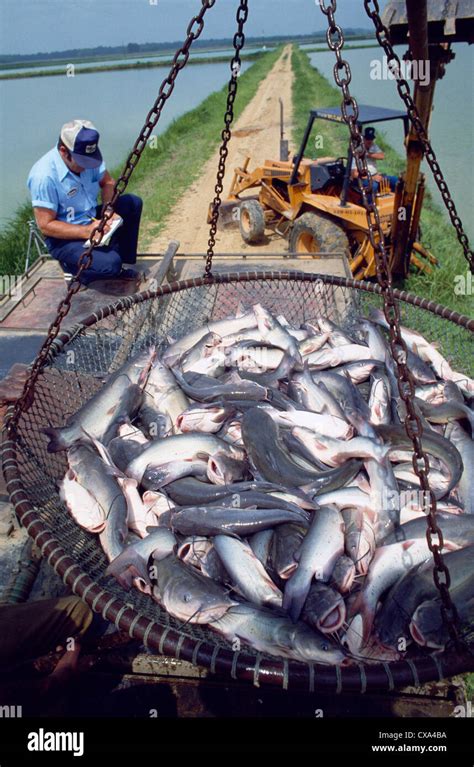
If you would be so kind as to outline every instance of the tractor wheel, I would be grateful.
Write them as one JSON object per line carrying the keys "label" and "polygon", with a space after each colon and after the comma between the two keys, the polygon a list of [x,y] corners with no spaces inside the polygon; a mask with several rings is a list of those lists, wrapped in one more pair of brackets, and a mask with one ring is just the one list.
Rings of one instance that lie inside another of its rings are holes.
{"label": "tractor wheel", "polygon": [[342,228],[330,220],[315,213],[310,212],[306,212],[299,217],[294,224],[289,239],[289,252],[302,253],[333,252],[347,249],[348,245],[348,241],[345,233]]}
{"label": "tractor wheel", "polygon": [[247,243],[258,243],[263,237],[265,229],[265,220],[263,206],[256,200],[246,200],[241,203],[240,208],[240,230],[243,240]]}

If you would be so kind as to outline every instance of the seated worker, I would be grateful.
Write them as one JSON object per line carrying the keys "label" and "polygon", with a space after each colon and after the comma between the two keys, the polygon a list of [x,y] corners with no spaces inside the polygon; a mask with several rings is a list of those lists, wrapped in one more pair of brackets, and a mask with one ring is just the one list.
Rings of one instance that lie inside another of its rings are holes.
{"label": "seated worker", "polygon": [[[94,612],[75,595],[63,597],[9,604],[0,604],[0,698],[2,702],[18,700],[22,705],[25,716],[38,715],[38,706],[41,713],[47,695],[56,701],[58,693],[67,693],[71,681],[78,677],[80,654],[84,648],[94,648],[110,625],[98,614]],[[37,658],[55,651],[63,653],[47,677],[31,675],[25,678],[20,671]],[[61,709],[56,715],[62,715]]]}
{"label": "seated worker", "polygon": [[[372,177],[373,189],[374,194],[377,194],[382,178],[388,179],[390,186],[390,190],[394,192],[398,177],[379,173],[377,167],[376,161],[385,159],[385,155],[375,142],[375,129],[372,127],[366,127],[363,135],[366,152],[366,157],[368,169]],[[351,178],[354,182],[353,184],[354,188],[358,188],[357,182],[358,172],[355,159],[352,159]],[[365,187],[368,186],[368,179],[363,178],[362,182]]]}
{"label": "seated worker", "polygon": [[[102,206],[96,203],[100,187],[103,206],[112,198],[115,182],[107,170],[98,146],[99,134],[90,121],[76,119],[63,125],[57,145],[37,161],[31,170],[27,181],[37,224],[44,237],[51,256],[59,261],[64,271],[76,274],[80,257],[84,251],[84,244],[90,237],[97,224],[96,218],[100,218]],[[117,229],[107,246],[94,248],[92,264],[81,276],[81,283],[86,285],[95,280],[108,278],[135,279],[140,275],[134,270],[122,266],[136,263],[138,236],[143,201],[135,195],[125,194],[118,198],[114,211],[124,220],[122,226]],[[104,235],[111,226],[107,225],[104,230]]]}

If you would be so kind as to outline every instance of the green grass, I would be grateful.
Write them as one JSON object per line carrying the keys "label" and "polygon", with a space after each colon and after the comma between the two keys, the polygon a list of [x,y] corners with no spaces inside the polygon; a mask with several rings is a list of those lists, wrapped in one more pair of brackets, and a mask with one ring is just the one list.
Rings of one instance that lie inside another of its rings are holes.
{"label": "green grass", "polygon": [[[143,225],[141,231],[140,250],[162,230],[164,217],[171,211],[177,199],[199,175],[201,169],[218,145],[223,124],[227,90],[227,86],[212,94],[196,108],[173,122],[161,136],[157,137],[155,148],[147,147],[139,163],[135,169],[127,191],[139,194],[144,201]],[[31,205],[25,202],[0,232],[0,274],[18,274],[23,272],[28,239],[27,219],[34,217]],[[235,110],[236,119],[256,92],[259,84],[269,71],[281,53],[281,47],[274,51],[263,54],[239,78]],[[110,170],[116,179],[122,166]]]}
{"label": "green grass", "polygon": [[[430,276],[412,273],[404,282],[404,288],[423,296],[437,301],[468,316],[472,315],[473,303],[472,296],[455,295],[455,275],[467,275],[467,264],[453,228],[444,211],[433,200],[431,194],[427,190],[421,219],[422,243],[439,259],[439,265]],[[311,65],[306,52],[293,48],[293,67],[295,75],[295,85],[293,93],[294,123],[294,138],[296,145],[300,143],[308,117],[311,108],[341,104],[341,91],[333,86]],[[323,138],[323,149],[314,150],[314,143],[309,142],[309,156],[323,155],[334,156],[347,156],[348,130],[346,126],[322,121],[313,128],[313,136],[318,132]],[[379,133],[377,141],[385,153],[385,160],[380,165],[380,170],[396,174],[404,169],[404,159]]]}
{"label": "green grass", "polygon": [[465,675],[464,679],[466,684],[466,695],[468,700],[474,704],[474,674],[470,673]]}
{"label": "green grass", "polygon": [[29,232],[27,224],[27,221],[33,217],[33,211],[30,203],[25,203],[19,207],[14,215],[0,232],[0,275],[17,275],[22,273],[24,269]]}
{"label": "green grass", "polygon": [[[172,64],[172,59],[162,59],[158,61],[143,61],[123,63],[111,64],[101,66],[97,64],[77,69],[76,75],[88,74],[98,72],[103,72],[129,70],[146,69],[161,67],[168,67]],[[65,67],[76,65],[70,63],[58,69],[39,69],[29,72],[22,72],[0,73],[0,80],[22,79],[39,77],[60,76],[65,76]],[[213,57],[189,58],[188,65],[215,63],[229,63],[229,56],[223,56]],[[263,55],[261,52],[254,52],[241,56],[242,60],[247,61],[256,59]]]}

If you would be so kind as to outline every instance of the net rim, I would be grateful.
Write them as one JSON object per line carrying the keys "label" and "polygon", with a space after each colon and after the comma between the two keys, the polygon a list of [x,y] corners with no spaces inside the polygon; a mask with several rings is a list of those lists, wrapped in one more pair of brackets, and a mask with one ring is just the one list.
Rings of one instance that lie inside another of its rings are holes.
{"label": "net rim", "polygon": [[[51,350],[50,359],[57,355],[61,349],[77,332],[78,328],[88,327],[121,310],[129,308],[133,305],[181,291],[199,287],[236,282],[275,281],[296,281],[318,283],[350,288],[382,296],[382,288],[376,283],[331,275],[290,270],[272,271],[248,271],[244,272],[228,272],[216,273],[209,277],[202,277],[172,282],[152,290],[143,291],[124,298],[102,307],[99,311],[90,315],[70,329],[59,334]],[[474,318],[470,318],[432,300],[422,298],[413,293],[394,288],[393,291],[394,297],[398,300],[420,308],[449,321],[474,333]]]}

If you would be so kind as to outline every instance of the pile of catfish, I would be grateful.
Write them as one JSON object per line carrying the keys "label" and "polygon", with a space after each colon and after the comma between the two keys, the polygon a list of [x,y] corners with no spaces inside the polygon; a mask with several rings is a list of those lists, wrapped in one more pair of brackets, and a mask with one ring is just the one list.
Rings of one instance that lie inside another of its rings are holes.
{"label": "pile of catfish", "polygon": [[[258,304],[239,316],[208,323],[162,349],[150,348],[127,362],[63,427],[46,429],[50,452],[66,449],[69,469],[60,484],[60,495],[77,524],[98,537],[109,562],[106,572],[126,589],[136,588],[147,594],[179,622],[206,625],[239,647],[241,643],[275,656],[332,664],[350,664],[356,659],[393,660],[424,647],[440,651],[450,638],[443,621],[426,536],[426,506],[412,462],[412,446],[403,428],[404,411],[386,335],[387,324],[380,309],[356,320],[348,333],[323,316],[295,327]],[[423,444],[430,461],[429,483],[437,498],[438,522],[444,537],[444,558],[451,576],[450,592],[465,632],[472,626],[474,615],[474,423],[474,381],[451,367],[438,350],[418,333],[402,327],[416,389],[415,404],[424,429]]]}

